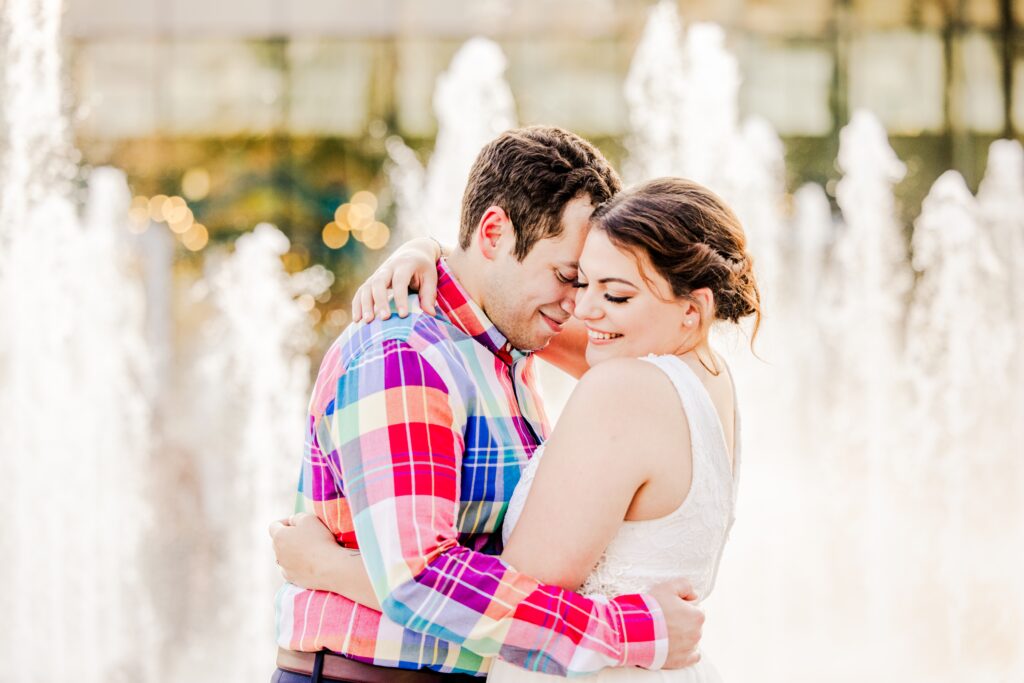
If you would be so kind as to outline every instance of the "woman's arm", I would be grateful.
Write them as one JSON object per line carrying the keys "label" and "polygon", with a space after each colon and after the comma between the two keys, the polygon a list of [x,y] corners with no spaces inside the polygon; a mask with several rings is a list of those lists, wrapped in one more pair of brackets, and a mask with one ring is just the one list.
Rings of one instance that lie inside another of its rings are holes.
{"label": "woman's arm", "polygon": [[585,325],[573,316],[564,326],[562,331],[554,337],[546,347],[537,353],[539,357],[575,378],[579,380],[589,368],[585,356],[588,339]]}
{"label": "woman's arm", "polygon": [[575,590],[583,583],[620,527],[635,496],[655,472],[658,459],[664,456],[664,427],[678,422],[679,402],[669,379],[652,364],[632,359],[608,361],[590,370],[581,380],[569,400],[548,443],[524,509],[501,559],[539,581]]}
{"label": "woman's arm", "polygon": [[374,591],[362,560],[362,554],[357,550],[338,546],[340,553],[333,564],[334,569],[325,578],[325,585],[324,590],[342,595],[355,602],[381,612],[380,603]]}

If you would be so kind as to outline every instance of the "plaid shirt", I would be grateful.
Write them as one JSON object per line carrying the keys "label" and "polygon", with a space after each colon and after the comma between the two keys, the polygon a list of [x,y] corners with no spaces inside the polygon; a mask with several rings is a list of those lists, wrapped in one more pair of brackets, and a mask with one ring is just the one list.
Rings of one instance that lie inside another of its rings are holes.
{"label": "plaid shirt", "polygon": [[307,435],[297,509],[315,513],[345,546],[359,548],[384,614],[335,594],[284,585],[277,595],[277,644],[298,651],[328,650],[380,666],[484,674],[493,655],[528,669],[569,676],[591,673],[610,666],[660,667],[667,654],[667,631],[659,607],[652,599],[637,595],[590,599],[554,586],[543,585],[503,563],[499,557],[501,522],[522,467],[549,431],[533,379],[533,358],[512,348],[460,286],[442,261],[439,265],[438,318],[415,311],[407,317],[350,326],[325,355],[311,399]]}

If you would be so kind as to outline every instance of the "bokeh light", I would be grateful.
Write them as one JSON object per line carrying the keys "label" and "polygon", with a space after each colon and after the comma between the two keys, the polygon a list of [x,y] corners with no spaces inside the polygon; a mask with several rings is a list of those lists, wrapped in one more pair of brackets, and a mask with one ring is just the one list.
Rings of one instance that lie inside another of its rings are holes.
{"label": "bokeh light", "polygon": [[350,204],[347,214],[347,220],[351,230],[354,232],[358,232],[368,228],[373,222],[375,213],[373,208],[366,204]]}
{"label": "bokeh light", "polygon": [[168,199],[167,195],[159,194],[149,199],[148,204],[149,215],[152,220],[157,221],[164,221],[163,210]]}
{"label": "bokeh light", "polygon": [[186,207],[183,213],[178,216],[176,220],[168,223],[168,227],[177,234],[184,234],[194,225],[194,215],[192,211]]}
{"label": "bokeh light", "polygon": [[129,228],[133,233],[140,234],[144,232],[148,229],[150,219],[148,198],[143,196],[135,196],[132,201],[128,212],[129,220]]}
{"label": "bokeh light", "polygon": [[186,171],[181,181],[182,190],[182,194],[188,199],[192,201],[200,201],[208,196],[210,189],[210,176],[208,171],[203,168],[193,168]]}
{"label": "bokeh light", "polygon": [[193,223],[181,237],[183,245],[189,250],[195,252],[199,251],[205,247],[209,240],[209,236],[207,228],[200,223]]}
{"label": "bokeh light", "polygon": [[364,205],[369,207],[372,212],[376,212],[378,205],[378,199],[374,194],[366,190],[362,190],[355,193],[350,199],[350,203],[354,205]]}
{"label": "bokeh light", "polygon": [[327,317],[327,322],[336,329],[339,329],[347,325],[350,320],[350,313],[344,308],[337,308],[330,312]]}
{"label": "bokeh light", "polygon": [[164,221],[170,225],[182,221],[190,211],[184,199],[178,196],[171,196],[163,205],[161,211]]}
{"label": "bokeh light", "polygon": [[390,238],[390,230],[387,225],[379,221],[375,221],[368,226],[361,236],[361,240],[366,247],[372,250],[377,250],[383,248],[388,242]]}
{"label": "bokeh light", "polygon": [[343,228],[336,222],[332,221],[327,224],[322,231],[322,239],[325,245],[332,249],[339,249],[347,243],[349,238],[349,231]]}

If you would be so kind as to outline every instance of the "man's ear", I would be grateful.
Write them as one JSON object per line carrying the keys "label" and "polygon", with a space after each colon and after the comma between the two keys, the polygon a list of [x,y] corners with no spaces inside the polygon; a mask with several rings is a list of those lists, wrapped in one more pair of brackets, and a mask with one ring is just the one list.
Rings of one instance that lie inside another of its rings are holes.
{"label": "man's ear", "polygon": [[512,224],[505,210],[496,205],[491,205],[485,211],[478,225],[478,241],[481,252],[486,259],[492,260],[505,251],[509,251],[508,242],[514,239],[514,232]]}

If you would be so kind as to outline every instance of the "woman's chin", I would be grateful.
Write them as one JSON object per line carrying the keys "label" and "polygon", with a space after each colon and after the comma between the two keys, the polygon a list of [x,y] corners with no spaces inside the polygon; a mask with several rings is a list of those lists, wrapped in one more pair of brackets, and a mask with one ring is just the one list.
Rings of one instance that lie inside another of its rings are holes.
{"label": "woman's chin", "polygon": [[593,344],[588,344],[585,352],[585,356],[588,366],[593,367],[601,362],[616,358],[627,357],[628,355],[624,350],[614,347],[600,347]]}

